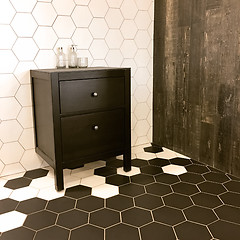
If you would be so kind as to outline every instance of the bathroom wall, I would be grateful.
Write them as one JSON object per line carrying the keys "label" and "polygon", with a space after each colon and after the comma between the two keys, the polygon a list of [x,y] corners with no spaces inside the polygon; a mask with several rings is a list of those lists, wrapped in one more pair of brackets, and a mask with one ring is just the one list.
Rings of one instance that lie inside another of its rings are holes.
{"label": "bathroom wall", "polygon": [[154,74],[154,114],[153,121],[154,131],[153,142],[158,145],[165,146],[229,173],[240,176],[240,80],[240,30],[239,26],[240,20],[240,7],[239,0],[164,0],[155,4],[155,27]]}
{"label": "bathroom wall", "polygon": [[41,167],[45,165],[44,161],[34,153],[34,144],[31,94],[30,87],[29,69],[46,68],[55,68],[55,55],[57,47],[62,46],[66,54],[70,44],[78,44],[78,56],[87,56],[89,60],[89,66],[104,66],[131,67],[132,73],[132,146],[151,142],[152,116],[151,112],[152,100],[152,45],[153,23],[153,0],[30,0],[1,0],[0,7],[0,175],[7,175]]}

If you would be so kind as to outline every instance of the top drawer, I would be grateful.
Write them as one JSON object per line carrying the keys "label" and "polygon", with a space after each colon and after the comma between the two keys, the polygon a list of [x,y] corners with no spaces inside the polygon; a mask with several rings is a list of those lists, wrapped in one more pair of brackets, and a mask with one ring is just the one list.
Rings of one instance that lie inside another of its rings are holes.
{"label": "top drawer", "polygon": [[64,81],[60,81],[60,99],[61,113],[67,113],[81,111],[86,111],[104,108],[118,107],[124,105],[124,77],[119,77],[117,78],[110,78],[88,79],[84,79]]}

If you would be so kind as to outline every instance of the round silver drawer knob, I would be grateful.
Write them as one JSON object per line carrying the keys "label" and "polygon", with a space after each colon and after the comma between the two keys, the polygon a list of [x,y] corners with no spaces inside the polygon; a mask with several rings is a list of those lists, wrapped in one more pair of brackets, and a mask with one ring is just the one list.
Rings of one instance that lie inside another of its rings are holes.
{"label": "round silver drawer knob", "polygon": [[92,97],[97,97],[98,95],[98,93],[97,92],[93,92],[92,95]]}
{"label": "round silver drawer knob", "polygon": [[99,128],[99,126],[95,125],[93,126],[93,130],[97,131]]}

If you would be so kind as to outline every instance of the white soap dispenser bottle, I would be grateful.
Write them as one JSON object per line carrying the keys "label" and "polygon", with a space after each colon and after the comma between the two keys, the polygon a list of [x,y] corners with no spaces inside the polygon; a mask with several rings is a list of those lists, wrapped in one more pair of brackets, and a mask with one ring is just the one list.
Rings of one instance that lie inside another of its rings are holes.
{"label": "white soap dispenser bottle", "polygon": [[64,48],[60,47],[58,48],[58,52],[56,56],[56,67],[59,68],[66,68],[66,57],[63,51],[63,49]]}

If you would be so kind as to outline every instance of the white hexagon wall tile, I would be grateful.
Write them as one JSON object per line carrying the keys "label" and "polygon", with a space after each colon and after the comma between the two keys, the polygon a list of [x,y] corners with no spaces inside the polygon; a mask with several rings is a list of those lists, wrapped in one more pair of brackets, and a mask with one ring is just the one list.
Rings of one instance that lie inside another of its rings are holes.
{"label": "white hexagon wall tile", "polygon": [[7,97],[9,97],[14,96],[18,89],[20,84],[19,83],[16,78],[15,78],[13,74],[1,74],[0,87],[0,98]]}
{"label": "white hexagon wall tile", "polygon": [[34,17],[38,24],[38,25],[43,26],[52,26],[53,23],[57,16],[57,14],[51,3],[39,2],[38,2],[35,7],[32,13]]}
{"label": "white hexagon wall tile", "polygon": [[32,15],[33,14],[27,13],[17,13],[14,18],[11,24],[12,27],[18,36],[19,37],[32,37],[37,27],[37,24]]}
{"label": "white hexagon wall tile", "polygon": [[24,152],[24,150],[22,146],[17,142],[10,142],[12,143],[7,143],[3,144],[3,146],[0,151],[0,158],[4,164],[10,164],[19,162]]}
{"label": "white hexagon wall tile", "polygon": [[[78,49],[78,57],[88,57],[89,66],[102,66],[131,67],[131,74],[132,104],[131,108],[132,116],[132,145],[150,142],[152,120],[151,116],[152,82],[152,72],[153,4],[153,0],[28,0],[1,0],[0,17],[0,31],[2,35],[0,42],[0,106],[1,110],[0,117],[0,145],[6,149],[7,144],[14,144],[12,148],[13,159],[4,157],[4,162],[1,161],[0,174],[4,175],[41,167],[43,160],[34,152],[32,107],[30,79],[30,69],[45,68],[55,68],[57,48],[62,46],[67,56],[71,44],[76,44]],[[23,151],[22,156],[18,153]]]}
{"label": "white hexagon wall tile", "polygon": [[88,27],[91,22],[93,17],[88,7],[86,6],[76,6],[71,16],[74,22],[77,27]]}
{"label": "white hexagon wall tile", "polygon": [[74,44],[78,45],[81,49],[88,49],[90,46],[92,42],[93,38],[90,32],[87,28],[77,28],[73,35],[72,39],[73,39]]}
{"label": "white hexagon wall tile", "polygon": [[58,39],[56,34],[54,30],[50,27],[42,27],[40,26],[35,33],[33,38],[40,49],[52,49],[54,46],[57,40]]}
{"label": "white hexagon wall tile", "polygon": [[52,4],[56,11],[58,15],[70,15],[72,12],[75,6],[75,4],[73,0],[60,0],[62,1],[57,0],[53,0],[52,3]]}
{"label": "white hexagon wall tile", "polygon": [[36,4],[37,2],[37,0],[20,0],[22,1],[16,0],[10,0],[12,4],[18,13],[19,12],[31,12]]}
{"label": "white hexagon wall tile", "polygon": [[18,102],[14,97],[11,97],[7,98],[0,98],[0,110],[1,108],[0,115],[0,119],[3,120],[8,120],[15,119],[20,111],[21,110],[21,106]]}
{"label": "white hexagon wall tile", "polygon": [[10,0],[1,0],[0,17],[0,24],[8,24],[10,23],[12,19],[15,14],[15,11],[12,5],[9,1]]}
{"label": "white hexagon wall tile", "polygon": [[0,49],[11,49],[13,45],[16,40],[17,37],[13,30],[11,26],[7,25],[0,25],[1,38],[0,39]]}

